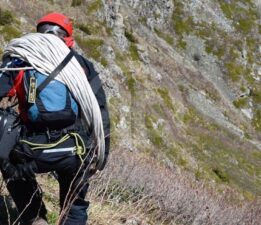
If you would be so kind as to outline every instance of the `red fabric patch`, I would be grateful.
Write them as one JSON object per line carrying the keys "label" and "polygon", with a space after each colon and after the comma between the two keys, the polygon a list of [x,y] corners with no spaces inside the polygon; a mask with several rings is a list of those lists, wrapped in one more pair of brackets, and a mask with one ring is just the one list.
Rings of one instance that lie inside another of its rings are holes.
{"label": "red fabric patch", "polygon": [[27,114],[25,106],[26,106],[26,103],[25,92],[23,84],[24,71],[22,70],[21,70],[16,77],[16,78],[14,81],[14,85],[8,93],[7,95],[8,97],[12,97],[16,95],[18,99],[19,105],[18,109],[19,107],[20,116],[22,120],[22,121],[26,123],[28,120]]}

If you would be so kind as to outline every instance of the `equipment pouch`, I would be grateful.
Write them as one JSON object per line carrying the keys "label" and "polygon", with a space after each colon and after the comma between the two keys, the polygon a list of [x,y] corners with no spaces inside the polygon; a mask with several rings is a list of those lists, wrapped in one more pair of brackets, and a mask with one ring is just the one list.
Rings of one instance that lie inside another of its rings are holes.
{"label": "equipment pouch", "polygon": [[12,108],[8,108],[6,109],[0,109],[0,159],[9,159],[9,155],[11,151],[15,146],[17,143],[20,133],[21,127],[19,117],[17,113]]}

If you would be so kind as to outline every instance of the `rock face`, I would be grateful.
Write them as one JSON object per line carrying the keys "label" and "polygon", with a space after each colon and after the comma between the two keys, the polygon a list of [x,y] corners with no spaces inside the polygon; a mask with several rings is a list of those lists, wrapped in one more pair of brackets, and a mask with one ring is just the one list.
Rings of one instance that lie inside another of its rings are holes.
{"label": "rock face", "polygon": [[[230,1],[219,2],[207,0],[201,1],[196,0],[176,1],[127,0],[110,2],[110,7],[114,9],[115,14],[114,18],[105,15],[106,23],[113,28],[113,34],[117,47],[126,53],[133,52],[133,45],[135,45],[139,60],[129,60],[128,64],[129,72],[119,64],[126,79],[127,90],[132,92],[126,92],[120,87],[121,96],[128,95],[130,112],[120,112],[121,118],[118,124],[118,129],[125,130],[125,141],[120,143],[131,150],[135,147],[139,150],[150,144],[157,148],[171,148],[170,146],[178,143],[187,149],[191,148],[190,142],[198,142],[198,151],[204,151],[202,157],[209,160],[209,164],[224,160],[225,154],[230,154],[228,161],[221,165],[232,178],[237,170],[239,156],[228,148],[240,149],[242,156],[250,147],[260,151],[260,96],[260,83],[259,64],[260,51],[256,47],[260,45],[260,9],[260,0],[253,3],[241,1],[236,2]],[[200,165],[199,158],[190,161],[189,154],[193,153],[179,149],[181,155],[191,162],[191,167]],[[246,92],[249,88],[255,92],[256,96],[249,94],[245,98],[240,97],[242,90]],[[255,172],[259,171],[256,159],[252,158]],[[111,14],[107,9],[109,4],[104,2],[105,12]],[[231,165],[229,162],[235,162],[232,167],[234,172],[228,170]],[[249,180],[252,175],[244,175],[244,179]],[[222,152],[218,157],[214,152],[216,151]],[[144,139],[144,131],[148,138],[146,142]],[[126,33],[131,31],[132,37]],[[136,135],[136,132],[140,132],[140,137]],[[164,121],[160,125],[157,121]],[[126,131],[130,133],[126,137]],[[141,105],[145,105],[144,109]]]}

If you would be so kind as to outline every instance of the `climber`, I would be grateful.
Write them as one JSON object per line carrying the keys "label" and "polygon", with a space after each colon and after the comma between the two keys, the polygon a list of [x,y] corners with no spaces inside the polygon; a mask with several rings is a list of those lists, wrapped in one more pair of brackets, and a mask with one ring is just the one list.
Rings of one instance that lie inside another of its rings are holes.
{"label": "climber", "polygon": [[[21,225],[47,225],[47,211],[42,200],[42,193],[34,174],[51,172],[56,176],[59,183],[60,211],[59,223],[67,225],[85,225],[88,217],[87,212],[89,204],[85,199],[88,188],[88,179],[98,170],[103,170],[108,158],[110,139],[110,125],[105,93],[98,75],[92,63],[76,52],[73,48],[74,44],[72,23],[68,17],[59,13],[51,13],[42,17],[37,24],[37,33],[29,34],[17,39],[12,40],[5,49],[0,74],[0,98],[17,96],[19,106],[21,129],[17,143],[10,153],[8,159],[1,159],[1,171],[6,182],[7,188],[15,202],[18,212]],[[60,63],[55,63],[59,57]],[[71,73],[74,69],[78,73]],[[92,114],[92,118],[87,117]],[[38,60],[40,55],[42,59]]]}

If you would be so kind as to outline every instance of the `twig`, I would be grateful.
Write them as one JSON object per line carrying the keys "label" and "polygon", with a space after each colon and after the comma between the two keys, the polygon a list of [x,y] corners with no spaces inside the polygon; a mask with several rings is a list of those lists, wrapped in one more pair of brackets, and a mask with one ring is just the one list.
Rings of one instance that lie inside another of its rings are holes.
{"label": "twig", "polygon": [[4,202],[5,205],[8,218],[8,224],[10,225],[11,223],[10,214],[6,200],[6,196],[3,196]]}

